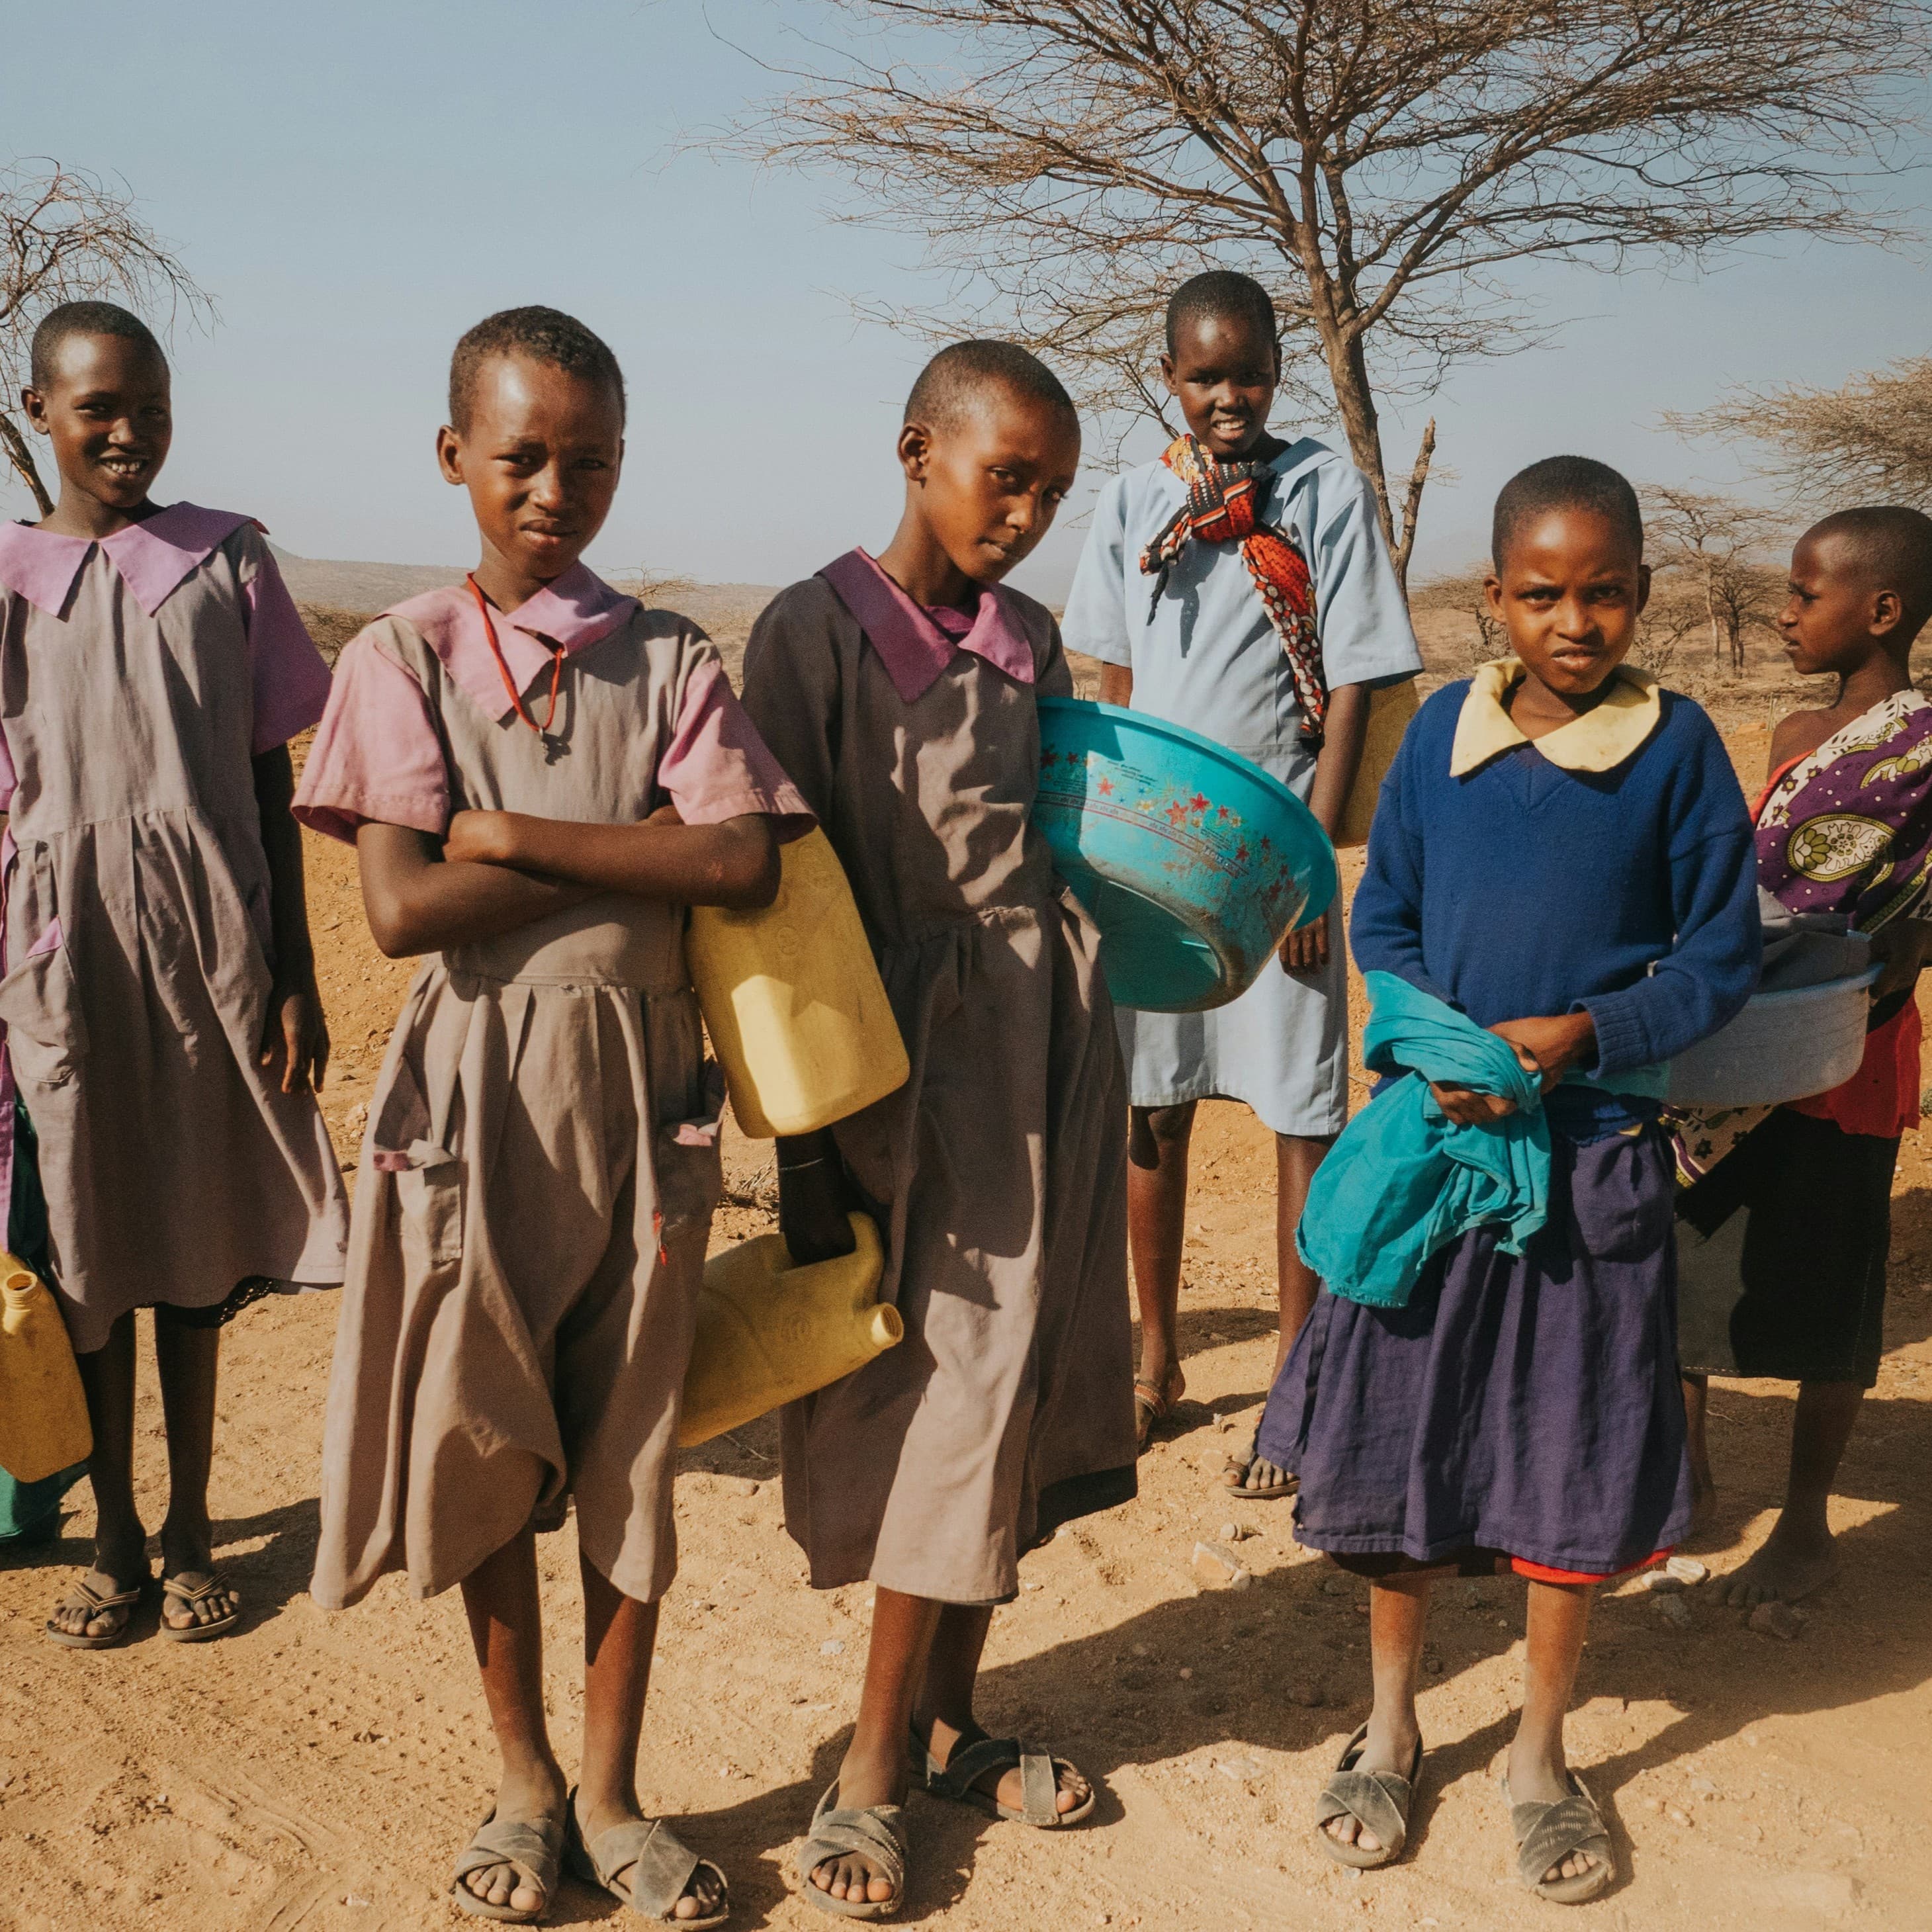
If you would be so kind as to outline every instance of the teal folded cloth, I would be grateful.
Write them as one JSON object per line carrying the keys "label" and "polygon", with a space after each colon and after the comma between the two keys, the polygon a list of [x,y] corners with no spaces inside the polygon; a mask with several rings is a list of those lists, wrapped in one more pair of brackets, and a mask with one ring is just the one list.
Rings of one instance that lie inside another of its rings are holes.
{"label": "teal folded cloth", "polygon": [[[1297,1236],[1300,1253],[1334,1294],[1372,1306],[1405,1306],[1430,1257],[1457,1237],[1480,1226],[1500,1226],[1502,1251],[1518,1256],[1547,1219],[1551,1139],[1538,1076],[1523,1066],[1507,1041],[1394,974],[1376,971],[1365,976],[1372,1010],[1364,1035],[1364,1062],[1372,1072],[1404,1072],[1349,1123],[1316,1172]],[[1448,1120],[1430,1091],[1431,1082],[1460,1084],[1510,1100],[1516,1110],[1498,1121],[1465,1126]],[[1660,1097],[1664,1070],[1645,1067],[1618,1077],[1616,1090]]]}

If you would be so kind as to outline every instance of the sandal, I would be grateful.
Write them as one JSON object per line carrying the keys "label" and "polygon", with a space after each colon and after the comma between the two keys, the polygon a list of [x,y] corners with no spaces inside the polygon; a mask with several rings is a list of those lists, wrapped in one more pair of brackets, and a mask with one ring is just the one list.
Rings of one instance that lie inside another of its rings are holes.
{"label": "sandal", "polygon": [[44,1625],[45,1636],[61,1646],[93,1651],[115,1647],[127,1641],[133,1610],[152,1578],[145,1569],[140,1580],[126,1590],[104,1594],[92,1587],[87,1577],[104,1572],[88,1572],[56,1605],[56,1612],[71,1607],[86,1607],[89,1622],[104,1612],[119,1610],[126,1612],[116,1628],[95,1636],[62,1630],[50,1618]]}
{"label": "sandal", "polygon": [[[465,1913],[500,1922],[532,1924],[542,1920],[557,1888],[566,1828],[562,1816],[548,1816],[540,1822],[510,1820],[497,1822],[494,1805],[454,1865],[449,1892],[454,1903]],[[544,1894],[542,1902],[533,1910],[524,1910],[491,1903],[478,1895],[462,1882],[470,1872],[500,1864],[512,1867]]]}
{"label": "sandal", "polygon": [[[166,1612],[170,1599],[190,1606],[219,1594],[235,1594],[214,1573],[183,1573],[162,1579],[163,1612],[159,1625],[160,1634],[169,1640],[184,1642],[206,1642],[224,1636],[236,1628],[242,1619],[239,1602],[232,1605],[226,1614],[208,1622],[176,1627],[168,1621]],[[199,1576],[200,1581],[190,1581],[190,1577]]]}
{"label": "sandal", "polygon": [[[1511,1828],[1516,1844],[1518,1876],[1525,1886],[1544,1899],[1562,1904],[1579,1904],[1596,1897],[1611,1883],[1616,1874],[1609,1828],[1598,1806],[1577,1775],[1569,1773],[1571,1796],[1555,1802],[1516,1802],[1511,1798],[1506,1774],[1499,1780],[1504,1798],[1510,1806]],[[1544,1882],[1543,1875],[1576,1854],[1586,1854],[1597,1861],[1589,1870],[1575,1877]]]}
{"label": "sandal", "polygon": [[[941,1765],[914,1729],[910,1737],[914,1776],[929,1795],[970,1805],[991,1816],[1042,1829],[1060,1828],[1082,1822],[1094,1810],[1098,1793],[1090,1785],[1085,1802],[1063,1814],[1058,1808],[1060,1771],[1078,1771],[1070,1762],[1016,1739],[986,1737],[956,1744],[947,1764]],[[1018,1809],[1000,1803],[992,1791],[979,1788],[983,1781],[1018,1768],[1022,1776],[1023,1804]]]}
{"label": "sandal", "polygon": [[[879,1919],[896,1912],[904,1903],[907,1862],[910,1850],[903,1807],[890,1804],[851,1810],[836,1808],[839,1786],[836,1780],[824,1794],[814,1812],[808,1836],[797,1856],[797,1870],[806,1898],[819,1909],[835,1915],[865,1919]],[[893,1897],[885,1900],[838,1899],[813,1881],[812,1873],[829,1861],[855,1855],[874,1862],[893,1888]]]}
{"label": "sandal", "polygon": [[1231,1498],[1256,1502],[1280,1500],[1295,1495],[1299,1490],[1299,1478],[1287,1471],[1277,1471],[1276,1480],[1262,1487],[1250,1487],[1246,1482],[1247,1474],[1258,1457],[1256,1438],[1251,1436],[1246,1455],[1229,1454],[1226,1460],[1221,1486]]}
{"label": "sandal", "polygon": [[[1385,1867],[1399,1858],[1406,1846],[1409,1816],[1423,1757],[1423,1744],[1418,1738],[1408,1776],[1388,1772],[1364,1772],[1354,1768],[1365,1747],[1369,1726],[1366,1722],[1353,1733],[1318,1800],[1315,1832],[1322,1850],[1334,1862],[1356,1870],[1369,1870]],[[1324,1828],[1332,1820],[1345,1816],[1352,1817],[1380,1841],[1381,1848],[1372,1852],[1336,1839]]]}
{"label": "sandal", "polygon": [[1178,1366],[1170,1372],[1165,1389],[1145,1380],[1138,1379],[1133,1383],[1137,1454],[1146,1451],[1154,1427],[1170,1420],[1185,1390],[1185,1378]]}
{"label": "sandal", "polygon": [[[568,1801],[567,1858],[572,1875],[600,1888],[643,1917],[698,1932],[724,1924],[730,1915],[728,1886],[721,1868],[691,1852],[662,1820],[633,1820],[607,1828],[591,1844],[583,1836],[573,1789]],[[676,1918],[675,1909],[700,1871],[710,1872],[716,1880],[720,1902],[716,1911],[702,1917]]]}

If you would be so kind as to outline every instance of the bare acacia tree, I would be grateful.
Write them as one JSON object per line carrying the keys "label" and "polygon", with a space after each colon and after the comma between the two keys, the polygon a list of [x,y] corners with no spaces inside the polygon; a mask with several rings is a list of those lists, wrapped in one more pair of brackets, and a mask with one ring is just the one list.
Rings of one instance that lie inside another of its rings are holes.
{"label": "bare acacia tree", "polygon": [[1688,585],[1701,609],[1711,643],[1712,665],[1741,675],[1745,667],[1745,640],[1750,630],[1771,628],[1780,580],[1764,562],[1766,548],[1780,526],[1780,520],[1762,508],[1720,494],[1700,493],[1672,486],[1653,486],[1643,491],[1645,523],[1654,565],[1677,580],[1672,590]]}
{"label": "bare acacia tree", "polygon": [[1838,390],[1780,388],[1765,393],[1739,390],[1709,410],[1665,417],[1666,424],[1685,435],[1719,436],[1756,442],[1765,452],[1757,466],[1761,474],[1780,484],[1792,502],[1814,507],[1875,499],[1932,509],[1932,356],[1903,359],[1881,370],[1857,375]]}
{"label": "bare acacia tree", "polygon": [[210,317],[212,304],[168,245],[140,220],[131,195],[86,172],[43,160],[0,166],[0,446],[45,516],[53,505],[15,413],[19,392],[27,382],[32,330],[43,314],[64,302],[83,299],[116,300],[166,327],[182,312]]}
{"label": "bare acacia tree", "polygon": [[[1864,192],[1888,161],[1928,22],[1918,0],[827,0],[866,33],[866,52],[831,73],[788,71],[789,96],[740,139],[763,158],[842,172],[866,197],[854,218],[884,219],[925,238],[931,264],[955,276],[945,322],[1018,331],[1077,380],[1089,404],[1166,417],[1149,378],[1163,302],[1178,276],[1210,266],[1243,267],[1269,284],[1288,322],[1304,399],[1328,392],[1405,570],[1429,460],[1425,444],[1396,512],[1384,466],[1379,407],[1384,395],[1427,392],[1456,359],[1516,349],[1539,332],[1514,277],[1536,257],[1622,266],[1634,256],[1689,257],[1774,232],[1871,239],[1894,232]],[[880,44],[895,27],[909,33],[903,60]]]}

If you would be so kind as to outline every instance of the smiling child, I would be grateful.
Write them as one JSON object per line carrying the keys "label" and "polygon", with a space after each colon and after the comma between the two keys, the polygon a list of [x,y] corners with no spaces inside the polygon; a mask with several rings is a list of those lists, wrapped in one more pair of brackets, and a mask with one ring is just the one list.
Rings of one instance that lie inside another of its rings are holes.
{"label": "smiling child", "polygon": [[[1725,1023],[1749,998],[1760,956],[1749,823],[1718,734],[1698,707],[1624,664],[1649,586],[1636,495],[1617,472],[1582,458],[1556,458],[1518,475],[1498,500],[1487,598],[1516,654],[1435,694],[1413,720],[1382,792],[1350,936],[1364,973],[1393,974],[1506,1040],[1540,1084],[1550,1139],[1547,1219],[1516,1252],[1499,1226],[1480,1226],[1437,1250],[1403,1306],[1370,1306],[1324,1292],[1273,1388],[1260,1433],[1260,1453],[1300,1475],[1298,1537],[1370,1580],[1375,1702],[1320,1801],[1318,1841],[1341,1863],[1384,1865],[1401,1852],[1423,1755],[1414,1696],[1431,1581],[1444,1572],[1511,1569],[1529,1579],[1525,1696],[1504,1782],[1522,1882],[1561,1903],[1595,1896],[1613,1876],[1605,1822],[1567,1765],[1563,1725],[1596,1582],[1647,1560],[1680,1538],[1691,1516],[1683,1406],[1676,1384],[1672,1157],[1657,1118],[1661,1064]],[[1500,1095],[1437,1085],[1434,1098],[1449,1121],[1474,1125],[1511,1111]]]}
{"label": "smiling child", "polygon": [[[1169,302],[1161,374],[1188,427],[1161,459],[1112,480],[1102,492],[1064,620],[1068,646],[1102,660],[1102,698],[1180,724],[1229,747],[1290,786],[1334,836],[1360,766],[1372,686],[1415,675],[1421,663],[1367,482],[1346,459],[1310,437],[1282,443],[1267,428],[1281,374],[1276,316],[1266,292],[1249,277],[1217,270],[1185,282]],[[1318,1283],[1293,1243],[1313,1172],[1348,1115],[1346,964],[1330,917],[1288,936],[1279,956],[1238,1000],[1203,1014],[1120,1013],[1132,1105],[1130,1196],[1135,1282],[1142,1322],[1136,1398],[1139,1441],[1170,1414],[1185,1388],[1175,1338],[1190,1138],[1198,1101],[1216,1096],[1244,1101],[1276,1136],[1279,1364],[1312,1304]],[[1225,1484],[1249,1500],[1280,1499],[1293,1482],[1249,1448],[1228,1460]]]}
{"label": "smiling child", "polygon": [[902,1344],[784,1413],[786,1520],[820,1589],[869,1580],[876,1586],[871,1648],[855,1732],[799,1860],[807,1900],[841,1916],[879,1918],[905,1897],[908,1783],[1036,1827],[1075,1824],[1093,1810],[1093,1790],[1064,1759],[986,1736],[974,1717],[974,1686],[993,1606],[1017,1594],[1017,1560],[1064,1522],[1127,1499],[1136,1490],[1125,1245],[1125,1088],[1094,929],[1053,873],[1043,836],[1028,823],[1040,758],[1036,697],[1071,694],[1071,676],[1050,614],[999,580],[1038,544],[1073,482],[1081,447],[1078,420],[1063,387],[1031,355],[999,342],[964,342],[940,353],[914,386],[896,442],[905,503],[896,536],[876,559],[856,549],[781,594],[758,622],[746,657],[745,706],[820,818],[851,883],[913,1064],[904,1088],[829,1131],[778,1144],[782,1232],[799,1261],[849,1250],[848,1202],[874,1213],[888,1238],[885,1287],[906,1324]]}
{"label": "smiling child", "polygon": [[[54,1287],[78,1358],[93,1432],[95,1567],[57,1606],[46,1634],[63,1646],[98,1649],[121,1642],[150,1572],[133,1486],[136,1308],[150,1306],[169,1455],[169,1505],[160,1528],[163,1634],[185,1642],[224,1636],[241,1621],[239,1594],[214,1570],[208,1500],[220,1326],[267,1291],[341,1281],[347,1204],[315,1095],[329,1054],[310,952],[287,741],[321,715],[329,676],[284,586],[260,526],[246,515],[152,500],[173,436],[169,364],[153,334],[127,310],[92,302],[55,308],[35,331],[26,412],[52,446],[62,484],[57,508],[37,526],[0,525],[0,806],[7,813],[4,1064],[0,1062],[0,1195],[10,1195],[36,1142]],[[15,1088],[32,1131],[15,1137]]]}
{"label": "smiling child", "polygon": [[1837,914],[1870,938],[1880,964],[1862,1064],[1840,1088],[1770,1110],[1713,1164],[1707,1144],[1687,1136],[1684,1165],[1702,1176],[1679,1198],[1684,1356],[1694,1470],[1706,1498],[1713,1496],[1705,1436],[1708,1372],[1798,1382],[1786,1502],[1767,1541],[1721,1588],[1736,1608],[1809,1595],[1835,1576],[1839,1560],[1826,1514],[1834,1478],[1882,1352],[1892,1190],[1901,1135],[1921,1114],[1921,1024],[1913,991],[1932,945],[1932,704],[1912,685],[1910,652],[1932,611],[1932,518],[1910,507],[1875,506],[1841,512],[1814,526],[1796,546],[1780,627],[1794,670],[1839,680],[1832,704],[1786,715],[1773,732],[1768,784],[1756,814],[1760,885],[1793,913]]}
{"label": "smiling child", "polygon": [[[346,646],[296,805],[304,823],[356,844],[371,929],[390,957],[429,952],[400,1016],[370,1108],[326,1429],[320,1540],[311,1594],[328,1609],[358,1601],[385,1572],[403,1569],[418,1598],[460,1582],[504,1767],[493,1811],[455,1864],[453,1900],[472,1916],[530,1923],[554,1895],[567,1838],[573,1868],[641,1912],[699,1928],[723,1922],[723,1876],[638,1812],[634,1768],[660,1599],[676,1568],[671,1488],[680,1399],[719,1168],[720,1084],[707,1064],[683,949],[686,906],[768,904],[778,884],[774,819],[809,820],[733,698],[716,650],[686,620],[618,593],[579,562],[610,510],[624,454],[624,386],[610,349],[573,317],[535,307],[489,316],[458,344],[437,458],[446,481],[468,491],[482,556],[467,583],[404,603]],[[586,1621],[583,1762],[572,1798],[547,1735],[533,1529],[556,1527],[573,1501]]]}

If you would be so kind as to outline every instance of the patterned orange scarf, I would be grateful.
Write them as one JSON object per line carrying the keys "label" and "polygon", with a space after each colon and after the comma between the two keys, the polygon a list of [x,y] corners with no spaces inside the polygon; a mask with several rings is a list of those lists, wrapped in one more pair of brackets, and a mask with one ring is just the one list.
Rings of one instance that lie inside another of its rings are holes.
{"label": "patterned orange scarf", "polygon": [[1237,542],[1287,658],[1302,715],[1300,736],[1317,747],[1323,736],[1328,692],[1322,674],[1310,570],[1304,556],[1285,530],[1258,520],[1256,507],[1273,474],[1268,461],[1218,460],[1188,434],[1174,440],[1162,459],[1186,487],[1186,502],[1142,554],[1140,568],[1156,578],[1150,604],[1150,622],[1174,564],[1190,539],[1210,544]]}

